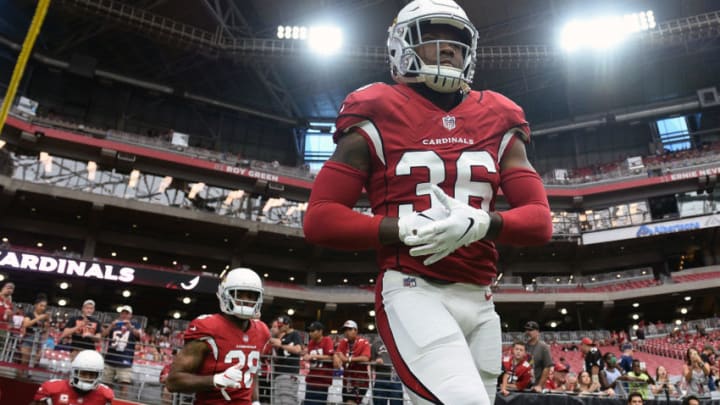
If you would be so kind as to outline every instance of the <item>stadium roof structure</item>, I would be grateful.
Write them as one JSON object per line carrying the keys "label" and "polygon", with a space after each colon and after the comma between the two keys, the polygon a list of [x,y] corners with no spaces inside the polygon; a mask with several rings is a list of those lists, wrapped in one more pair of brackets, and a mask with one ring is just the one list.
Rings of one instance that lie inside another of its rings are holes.
{"label": "stadium roof structure", "polygon": [[[311,118],[333,118],[346,93],[373,81],[389,81],[385,44],[387,26],[405,2],[400,0],[276,1],[200,0],[60,0],[53,3],[35,50],[47,63],[108,80],[116,80],[201,102],[205,102],[283,122],[305,123]],[[588,112],[651,102],[694,91],[702,77],[716,73],[720,15],[711,2],[685,1],[606,1],[594,6],[580,0],[502,1],[459,1],[479,30],[478,65],[474,88],[499,90],[524,105],[532,122],[540,123],[564,119]],[[658,25],[613,54],[565,54],[559,49],[559,27],[571,18],[599,13],[629,13],[653,9]],[[309,25],[330,22],[344,31],[345,46],[336,57],[324,58],[311,53],[301,42],[277,39],[276,32],[279,25]],[[1,2],[5,19],[0,20],[0,42],[7,48],[22,41],[34,3],[29,1]],[[640,82],[663,81],[661,88],[649,89]],[[681,74],[690,65],[695,74]],[[607,91],[595,93],[602,85]],[[550,99],[552,103],[535,102]]]}

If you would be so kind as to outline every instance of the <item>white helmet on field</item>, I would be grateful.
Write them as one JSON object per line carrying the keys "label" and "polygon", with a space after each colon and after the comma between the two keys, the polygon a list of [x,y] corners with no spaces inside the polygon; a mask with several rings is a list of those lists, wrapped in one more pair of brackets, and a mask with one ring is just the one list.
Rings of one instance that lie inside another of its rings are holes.
{"label": "white helmet on field", "polygon": [[[464,10],[452,0],[414,0],[401,9],[392,25],[388,30],[389,34],[387,44],[389,54],[391,73],[394,80],[401,83],[414,83],[423,82],[433,90],[444,93],[451,93],[469,85],[473,79],[477,57],[476,53],[478,33],[468,18]],[[427,43],[435,43],[438,54],[442,43],[451,43],[460,47],[463,54],[463,67],[459,68],[437,64],[433,65],[426,64],[416,53],[416,47]],[[423,42],[423,28],[427,29],[428,25],[446,25],[458,30],[462,38],[462,42],[435,40]]]}
{"label": "white helmet on field", "polygon": [[[252,270],[248,268],[237,268],[228,272],[224,279],[219,283],[217,296],[219,300],[221,311],[226,314],[235,316],[242,319],[250,319],[258,316],[262,305],[263,291],[262,282],[259,276]],[[256,300],[240,300],[239,292],[249,291],[257,294]]]}
{"label": "white helmet on field", "polygon": [[[101,381],[104,370],[104,360],[101,354],[94,350],[83,350],[77,354],[71,365],[71,372],[70,385],[82,391],[90,391],[95,389]],[[81,378],[80,373],[83,372],[87,372],[95,374],[95,377],[91,379]]]}

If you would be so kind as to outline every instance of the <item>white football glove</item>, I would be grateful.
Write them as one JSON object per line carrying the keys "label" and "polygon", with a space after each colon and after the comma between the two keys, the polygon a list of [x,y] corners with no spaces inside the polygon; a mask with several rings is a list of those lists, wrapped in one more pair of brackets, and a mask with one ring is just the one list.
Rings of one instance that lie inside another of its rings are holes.
{"label": "white football glove", "polygon": [[242,384],[243,377],[243,373],[242,368],[240,363],[239,363],[229,368],[222,372],[218,373],[213,376],[213,383],[216,388],[240,388]]}
{"label": "white football glove", "polygon": [[412,235],[407,236],[403,242],[408,245],[416,246],[409,251],[412,256],[432,255],[422,262],[426,265],[430,265],[440,260],[462,246],[466,246],[485,237],[490,225],[490,215],[482,209],[476,209],[449,196],[434,183],[431,187],[433,193],[440,203],[448,212],[447,217],[427,224],[421,227]]}
{"label": "white football glove", "polygon": [[407,238],[417,234],[417,230],[422,227],[433,222],[447,217],[448,213],[443,207],[435,207],[419,212],[414,212],[411,214],[400,217],[398,221],[398,235],[401,242],[405,243]]}

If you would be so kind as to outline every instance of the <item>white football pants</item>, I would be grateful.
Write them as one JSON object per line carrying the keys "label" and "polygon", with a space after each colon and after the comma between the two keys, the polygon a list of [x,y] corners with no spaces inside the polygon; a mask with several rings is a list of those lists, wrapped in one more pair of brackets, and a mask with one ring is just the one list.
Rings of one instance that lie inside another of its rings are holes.
{"label": "white football pants", "polygon": [[463,283],[444,284],[429,282],[418,276],[410,276],[394,270],[387,270],[378,281],[376,292],[376,319],[378,331],[390,354],[394,365],[414,404],[479,405],[492,405],[495,399],[497,378],[501,371],[501,331],[499,317],[495,312],[490,287]]}

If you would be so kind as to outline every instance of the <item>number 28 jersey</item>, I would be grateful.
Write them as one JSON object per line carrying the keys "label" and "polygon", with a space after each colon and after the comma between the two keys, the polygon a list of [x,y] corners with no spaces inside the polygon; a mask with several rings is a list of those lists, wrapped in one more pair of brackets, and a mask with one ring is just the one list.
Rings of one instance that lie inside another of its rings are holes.
{"label": "number 28 jersey", "polygon": [[[505,97],[492,91],[471,91],[459,105],[449,111],[441,109],[405,84],[391,85],[376,83],[355,91],[345,99],[336,121],[335,141],[346,133],[355,131],[367,140],[371,156],[370,174],[365,185],[374,214],[394,217],[398,217],[421,211],[440,204],[432,195],[430,185],[437,184],[449,195],[472,206],[490,212],[494,210],[495,198],[500,184],[499,161],[518,136],[525,142],[529,141],[529,128],[521,108]],[[416,258],[409,255],[409,248],[401,244],[383,247],[377,252],[380,269],[392,269],[449,281],[488,285],[496,273],[497,252],[493,242],[482,240],[461,248],[429,267],[422,264],[423,257]]]}
{"label": "number 28 jersey", "polygon": [[[201,315],[191,322],[185,332],[184,337],[185,341],[197,340],[204,341],[210,347],[210,354],[206,356],[197,373],[201,375],[213,375],[239,363],[244,365],[242,369],[244,375],[242,387],[238,389],[225,389],[232,399],[232,403],[245,404],[250,404],[252,399],[252,389],[260,364],[260,356],[271,335],[268,328],[261,320],[250,320],[250,325],[247,331],[244,331],[223,314]],[[195,403],[199,405],[228,404],[220,390],[197,392]]]}

